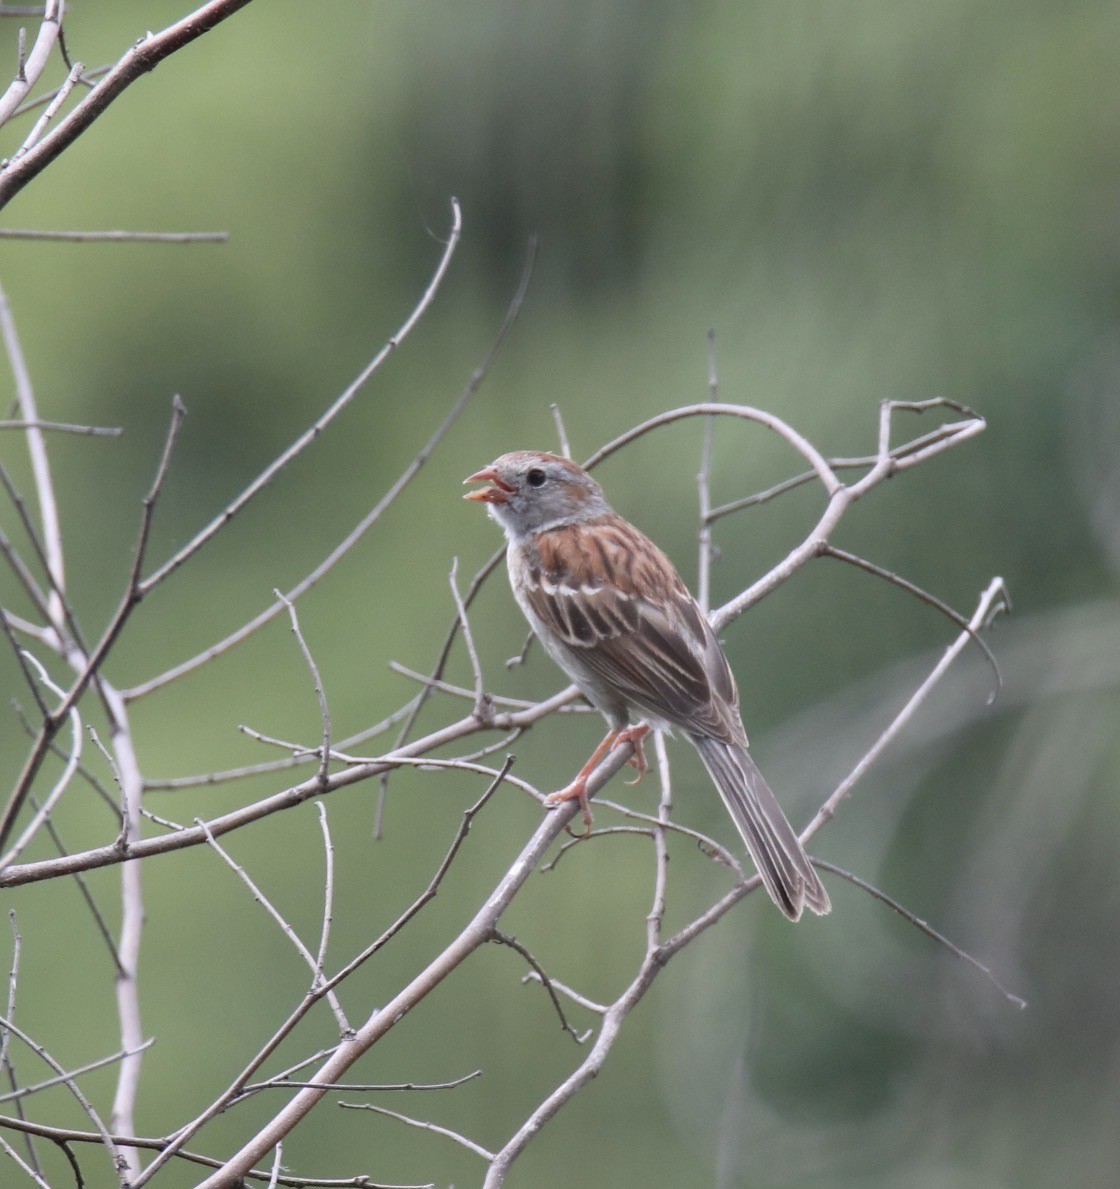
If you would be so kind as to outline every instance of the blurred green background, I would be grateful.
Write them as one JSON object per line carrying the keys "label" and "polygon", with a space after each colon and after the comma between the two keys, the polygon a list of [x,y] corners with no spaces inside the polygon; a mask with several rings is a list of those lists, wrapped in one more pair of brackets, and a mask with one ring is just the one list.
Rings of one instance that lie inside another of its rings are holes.
{"label": "blurred green background", "polygon": [[[556,445],[549,403],[559,402],[578,458],[646,416],[707,397],[706,328],[715,331],[721,397],[773,410],[834,456],[873,450],[879,400],[948,396],[985,414],[988,433],[880,488],[847,515],[836,540],[969,612],[992,574],[1007,579],[1016,611],[991,634],[1006,686],[991,708],[983,663],[965,660],[813,846],[938,925],[1031,1003],[1021,1014],[976,974],[861,893],[830,877],[834,914],[791,929],[756,895],[672,963],[631,1019],[603,1074],[543,1132],[516,1166],[510,1185],[1032,1187],[1120,1184],[1120,878],[1117,874],[1120,501],[1120,9],[1114,3],[820,3],[308,4],[256,3],[143,79],[0,215],[12,227],[230,231],[224,247],[0,243],[0,267],[45,417],[123,426],[120,440],[50,439],[66,536],[70,592],[91,637],[117,601],[174,392],[190,409],[150,545],[153,563],[170,555],[323,410],[403,319],[428,280],[457,194],[464,212],[463,242],[431,312],[350,409],[222,535],[142,606],[107,670],[118,686],[135,685],[219,639],[304,575],[384,492],[440,420],[492,342],[534,233],[542,252],[523,315],[473,405],[379,527],[298,609],[330,698],[336,737],[377,721],[415,691],[386,664],[431,665],[452,610],[446,577],[454,555],[469,573],[498,545],[495,529],[459,498],[461,478],[508,448]],[[822,559],[727,631],[755,753],[795,822],[804,822],[901,705],[955,630],[928,607],[866,575]],[[206,1106],[298,1000],[306,978],[289,945],[215,856],[192,850],[146,863],[141,991],[147,1054],[136,1126],[161,1135]],[[495,1149],[581,1057],[511,951],[479,954],[356,1068],[373,1082],[483,1076],[458,1090],[374,1101],[460,1129]],[[151,779],[273,758],[235,726],[315,742],[319,711],[288,626],[279,620],[234,654],[134,707],[141,762]],[[382,842],[371,839],[376,789],[358,785],[328,799],[339,872],[331,966],[341,965],[421,892],[481,782],[403,772],[392,781]],[[582,848],[527,888],[506,923],[556,977],[601,1001],[620,992],[642,949],[652,863],[644,842],[615,837]],[[24,939],[17,1019],[68,1066],[116,1049],[112,969],[74,887],[58,882],[7,893]],[[478,821],[444,894],[342,993],[359,1021],[453,936],[515,855],[540,812],[524,795],[505,790]],[[285,1162],[302,1173],[464,1185],[481,1181],[480,1162],[442,1138],[336,1108],[333,1095],[284,1147]],[[646,438],[600,471],[616,506],[658,539],[694,581],[699,422]],[[323,852],[310,805],[229,838],[229,848],[309,939],[318,935]],[[720,523],[713,598],[721,602],[781,559],[816,519],[821,495],[810,489]],[[500,666],[524,638],[503,580],[482,595],[473,622],[494,688],[517,697],[545,695],[560,683],[541,651],[511,674]],[[76,4],[66,23],[70,53],[92,67],[184,13],[182,4]],[[764,431],[732,423],[717,429],[713,495],[727,501],[795,473],[800,460]],[[597,737],[597,721],[553,719],[517,745],[518,770],[543,789],[561,784]],[[675,842],[669,920],[680,924],[727,888],[727,873]],[[181,821],[211,815],[284,787],[277,778],[150,797],[152,809]],[[731,830],[691,754],[673,744],[678,818],[731,843]],[[57,824],[75,850],[113,838],[112,816],[75,786]],[[193,1146],[220,1156],[279,1104],[262,1095],[215,1122]],[[0,716],[0,768],[14,778],[26,745],[14,714]],[[332,1040],[326,1010],[282,1050],[291,1062]],[[114,920],[119,872],[99,871],[88,882]],[[62,1094],[31,1105],[32,1117],[81,1121]],[[21,442],[0,439],[4,465],[31,492]],[[30,706],[7,648],[0,689]],[[615,784],[610,794],[650,811],[656,794]],[[101,1072],[87,1086],[107,1113],[114,1078]],[[461,710],[437,700],[423,721],[433,727]],[[916,434],[937,425],[937,415],[899,423]],[[18,21],[0,27],[14,63]],[[179,1167],[159,1184],[195,1182]]]}

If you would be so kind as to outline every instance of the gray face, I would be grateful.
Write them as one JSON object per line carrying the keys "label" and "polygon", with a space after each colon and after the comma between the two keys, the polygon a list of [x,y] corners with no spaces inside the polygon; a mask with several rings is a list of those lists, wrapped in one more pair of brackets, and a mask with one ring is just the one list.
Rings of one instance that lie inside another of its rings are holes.
{"label": "gray face", "polygon": [[610,508],[598,483],[574,463],[553,454],[531,451],[516,451],[502,456],[467,481],[486,481],[490,486],[468,494],[466,498],[486,503],[490,514],[503,528],[509,537],[515,538],[552,526],[591,520],[610,513]]}

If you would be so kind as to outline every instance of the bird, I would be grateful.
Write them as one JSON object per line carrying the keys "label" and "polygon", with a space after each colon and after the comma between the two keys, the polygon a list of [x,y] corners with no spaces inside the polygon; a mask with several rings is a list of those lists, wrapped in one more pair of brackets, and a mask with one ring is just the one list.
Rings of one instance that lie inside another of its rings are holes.
{"label": "bird", "polygon": [[640,745],[648,731],[680,732],[695,748],[720,795],[774,904],[790,920],[797,921],[806,907],[819,916],[831,911],[829,896],[780,805],[750,755],[733,673],[710,623],[668,557],[647,536],[612,509],[598,481],[570,459],[547,452],[522,450],[504,454],[463,481],[486,484],[463,497],[484,504],[507,538],[506,564],[514,598],[545,650],[607,722],[608,733],[570,785],[545,799],[551,807],[573,799],[580,803],[588,831],[591,823],[586,787],[589,776],[610,749],[630,742],[639,780],[646,766]]}

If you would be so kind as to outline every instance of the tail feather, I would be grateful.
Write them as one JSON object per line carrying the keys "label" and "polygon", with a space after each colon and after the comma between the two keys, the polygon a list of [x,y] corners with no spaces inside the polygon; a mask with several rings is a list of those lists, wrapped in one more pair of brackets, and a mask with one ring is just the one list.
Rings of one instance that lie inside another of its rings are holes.
{"label": "tail feather", "polygon": [[770,788],[744,747],[709,737],[690,737],[721,795],[772,900],[789,919],[797,921],[806,905],[817,915],[827,914],[832,909],[828,894]]}

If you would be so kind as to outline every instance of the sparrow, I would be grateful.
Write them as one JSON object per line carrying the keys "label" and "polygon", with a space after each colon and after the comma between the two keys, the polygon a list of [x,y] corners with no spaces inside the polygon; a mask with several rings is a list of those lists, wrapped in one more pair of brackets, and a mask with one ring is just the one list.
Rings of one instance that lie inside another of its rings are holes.
{"label": "sparrow", "polygon": [[640,744],[650,729],[683,734],[694,745],[738,830],[773,902],[792,922],[798,920],[806,906],[819,916],[831,911],[828,894],[772,792],[750,756],[733,673],[710,624],[667,556],[647,537],[611,508],[597,480],[570,460],[547,452],[517,451],[502,456],[463,482],[488,484],[463,498],[483,503],[507,536],[507,568],[514,597],[545,650],[607,721],[609,732],[570,785],[546,799],[550,805],[577,799],[590,826],[586,780],[610,748],[631,743],[639,780],[646,767]]}

